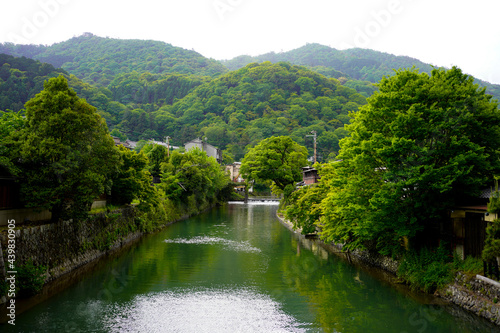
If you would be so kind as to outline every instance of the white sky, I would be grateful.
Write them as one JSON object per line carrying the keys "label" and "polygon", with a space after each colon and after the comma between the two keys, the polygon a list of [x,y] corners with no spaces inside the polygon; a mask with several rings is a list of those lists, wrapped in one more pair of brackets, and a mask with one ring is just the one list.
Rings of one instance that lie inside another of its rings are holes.
{"label": "white sky", "polygon": [[363,47],[394,54],[410,56],[434,65],[449,67],[456,65],[465,72],[483,80],[500,84],[500,0],[301,0],[139,0],[0,0],[0,42],[50,44],[89,32],[104,37],[149,39],[162,41],[188,49],[193,49],[205,56],[216,59],[229,59],[242,54],[257,55],[273,51],[277,52],[290,50],[308,43],[319,43],[339,49],[354,47]]}

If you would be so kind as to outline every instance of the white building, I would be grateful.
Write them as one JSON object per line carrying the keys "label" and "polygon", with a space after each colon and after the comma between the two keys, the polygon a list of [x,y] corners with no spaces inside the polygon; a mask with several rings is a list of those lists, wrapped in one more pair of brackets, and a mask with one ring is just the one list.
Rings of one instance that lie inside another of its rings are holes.
{"label": "white building", "polygon": [[222,151],[215,147],[205,142],[199,138],[190,141],[184,144],[185,150],[188,151],[192,149],[197,148],[204,152],[210,157],[214,157],[219,164],[223,163],[222,162]]}

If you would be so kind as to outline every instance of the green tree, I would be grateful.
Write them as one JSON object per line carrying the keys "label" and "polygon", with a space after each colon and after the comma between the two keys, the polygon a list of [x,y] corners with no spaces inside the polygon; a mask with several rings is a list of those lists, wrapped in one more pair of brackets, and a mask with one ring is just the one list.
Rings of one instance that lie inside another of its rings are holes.
{"label": "green tree", "polygon": [[120,205],[129,204],[135,199],[140,199],[139,209],[146,210],[155,203],[155,193],[152,184],[152,179],[151,175],[147,169],[148,165],[148,159],[142,151],[139,153],[130,150],[119,144],[118,149],[120,156],[119,171],[113,174],[111,192],[111,203]]}
{"label": "green tree", "polygon": [[331,181],[332,189],[323,203],[324,216],[322,220],[324,236],[328,240],[343,242],[349,247],[375,247],[382,253],[400,251],[407,239],[419,240],[417,235],[429,237],[431,227],[445,216],[446,211],[464,199],[476,195],[500,168],[498,149],[500,142],[500,116],[497,103],[474,83],[473,79],[454,67],[450,70],[433,70],[432,75],[420,74],[414,69],[397,71],[395,76],[382,79],[378,90],[358,112],[354,114],[352,123],[346,127],[351,136],[341,141],[341,148],[338,158],[341,162],[335,163],[335,176]]}
{"label": "green tree", "polygon": [[245,179],[266,182],[272,182],[273,188],[273,192],[278,194],[282,193],[288,185],[293,185],[302,179],[302,169],[307,163],[307,149],[297,143],[287,136],[281,136],[277,137],[271,137],[262,141],[256,146],[250,149],[242,161],[241,172]]}
{"label": "green tree", "polygon": [[6,169],[9,173],[14,174],[18,173],[19,171],[14,162],[13,153],[13,143],[12,141],[16,134],[25,127],[26,122],[25,118],[21,114],[21,112],[14,112],[7,110],[6,112],[0,111],[0,166]]}
{"label": "green tree", "polygon": [[193,149],[182,154],[177,151],[173,151],[168,162],[163,164],[162,182],[162,186],[168,199],[178,202],[187,203],[190,197],[194,196],[197,206],[203,206],[215,202],[219,193],[229,182],[229,178],[213,157],[208,157],[205,152],[198,149]]}
{"label": "green tree", "polygon": [[68,82],[62,75],[46,82],[42,91],[26,103],[26,127],[19,132],[17,152],[19,164],[22,171],[21,192],[27,206],[51,210],[54,222],[60,218],[67,219],[85,216],[90,208],[94,199],[106,192],[110,184],[108,176],[114,173],[118,160],[118,156],[105,122],[97,113],[95,108],[82,99],[68,86]]}
{"label": "green tree", "polygon": [[116,128],[115,128],[110,132],[110,136],[111,135],[120,139],[121,142],[125,142],[127,139],[126,135],[120,132],[120,130]]}
{"label": "green tree", "polygon": [[157,144],[152,143],[148,143],[144,145],[141,151],[145,153],[149,161],[148,168],[152,176],[157,177],[161,177],[162,164],[168,161],[168,154],[167,147]]}
{"label": "green tree", "polygon": [[[496,219],[487,225],[486,232],[486,237],[484,247],[482,254],[482,259],[487,262],[493,261],[498,257],[500,257],[500,219],[496,218]],[[495,178],[495,190],[491,192],[490,200],[487,207],[489,213],[496,214],[497,217],[500,212],[500,194],[498,186],[498,178]]]}

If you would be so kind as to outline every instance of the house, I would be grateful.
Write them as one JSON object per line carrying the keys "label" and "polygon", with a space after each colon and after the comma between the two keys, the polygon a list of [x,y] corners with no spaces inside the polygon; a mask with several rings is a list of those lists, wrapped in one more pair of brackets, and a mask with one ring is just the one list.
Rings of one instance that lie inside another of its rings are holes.
{"label": "house", "polygon": [[235,191],[239,192],[243,192],[245,189],[245,179],[242,178],[240,171],[241,166],[241,162],[234,162],[233,164],[225,166],[226,172],[228,172],[230,177],[231,181],[235,183],[241,183],[241,185],[237,185],[234,187]]}
{"label": "house", "polygon": [[497,218],[496,214],[490,214],[487,210],[487,205],[491,194],[491,190],[485,190],[476,201],[470,204],[458,206],[450,212],[450,224],[444,227],[444,232],[450,242],[453,249],[462,259],[468,256],[481,257],[486,237],[486,227]]}
{"label": "house", "polygon": [[230,177],[231,181],[238,183],[243,183],[246,181],[241,177],[240,170],[241,166],[241,162],[234,162],[233,164],[225,166],[227,172],[229,172]]}
{"label": "house", "polygon": [[114,141],[114,145],[117,146],[121,145],[125,147],[126,148],[131,149],[131,150],[135,148],[135,145],[131,145],[132,141],[127,140],[124,142],[121,141],[118,137],[112,136],[112,137]]}
{"label": "house", "polygon": [[164,147],[169,149],[173,149],[175,150],[180,148],[178,146],[174,146],[161,141],[157,141],[152,139],[153,140],[149,140],[148,143],[152,143],[151,144],[164,146]]}
{"label": "house", "polygon": [[307,166],[302,168],[302,181],[298,183],[297,182],[297,186],[306,186],[311,185],[318,182],[319,178],[320,180],[317,169],[314,168],[309,166]]}
{"label": "house", "polygon": [[198,138],[195,139],[190,141],[184,144],[185,150],[188,151],[192,149],[197,148],[204,152],[210,157],[214,157],[219,164],[223,163],[222,162],[222,151],[217,148]]}

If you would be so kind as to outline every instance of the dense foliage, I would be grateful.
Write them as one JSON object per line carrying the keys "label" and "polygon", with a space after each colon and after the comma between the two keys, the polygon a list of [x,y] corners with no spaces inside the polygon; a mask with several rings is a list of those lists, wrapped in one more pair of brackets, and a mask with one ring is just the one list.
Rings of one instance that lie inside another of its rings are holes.
{"label": "dense foliage", "polygon": [[135,199],[139,199],[139,209],[148,210],[151,206],[155,204],[155,193],[154,189],[151,185],[151,175],[148,170],[148,159],[144,153],[137,153],[128,149],[120,144],[117,148],[119,155],[119,166],[117,172],[111,176],[112,183],[111,190],[111,194],[109,202],[116,205],[130,204]]}
{"label": "dense foliage", "polygon": [[51,210],[55,222],[60,218],[75,218],[85,216],[95,198],[106,192],[108,184],[108,176],[114,172],[118,159],[112,138],[109,135],[105,122],[97,113],[95,108],[77,96],[64,77],[60,76],[47,81],[43,91],[26,103],[26,126],[19,131],[12,133],[13,147],[10,151],[10,158],[19,168],[18,176],[21,180],[21,190],[26,206]]}
{"label": "dense foliage", "polygon": [[283,211],[285,218],[293,223],[293,228],[300,230],[302,234],[314,233],[317,229],[317,224],[323,214],[323,210],[321,205],[322,201],[328,193],[329,189],[329,182],[328,177],[332,175],[332,164],[320,164],[318,163],[314,165],[323,178],[317,183],[307,186],[302,186],[291,194],[287,201],[285,209]]}
{"label": "dense foliage", "polygon": [[249,150],[242,162],[240,171],[242,176],[248,181],[255,180],[259,182],[271,182],[272,187],[274,194],[280,194],[284,192],[287,187],[293,188],[297,182],[302,179],[301,168],[307,165],[307,151],[305,147],[301,146],[295,142],[288,136],[281,136],[279,137],[273,137],[262,140],[259,144]]}
{"label": "dense foliage", "polygon": [[28,259],[24,264],[17,267],[16,283],[17,295],[20,297],[29,297],[38,294],[42,289],[45,282],[45,274],[47,267],[39,265],[40,266],[34,265],[32,259]]}
{"label": "dense foliage", "polygon": [[343,77],[348,77],[359,80],[366,80],[374,83],[379,81],[384,76],[390,74],[394,68],[406,68],[415,66],[426,72],[430,72],[432,68],[431,66],[413,58],[400,56],[400,57],[385,53],[366,49],[357,48],[345,50],[340,50],[319,44],[312,43],[287,52],[277,53],[273,52],[254,57],[242,56],[223,62],[229,69],[234,70],[252,62],[261,62],[266,61],[277,62],[284,61],[305,66],[309,66],[323,72],[325,75],[338,78]]}
{"label": "dense foliage", "polygon": [[140,73],[134,71],[130,73],[119,74],[115,76],[108,86],[112,94],[112,100],[121,102],[126,105],[132,104],[136,106],[140,106],[149,111],[155,111],[165,104],[172,104],[178,99],[180,99],[189,93],[194,88],[209,81],[210,77],[204,77],[192,75],[178,74],[162,74]]}
{"label": "dense foliage", "polygon": [[358,112],[347,129],[351,135],[341,142],[339,161],[323,171],[327,189],[321,203],[322,210],[321,221],[322,235],[326,240],[344,243],[347,249],[358,248],[375,249],[384,254],[399,252],[408,246],[408,241],[430,240],[437,221],[442,220],[447,210],[464,200],[477,194],[500,169],[497,147],[500,143],[500,115],[497,104],[466,75],[456,68],[449,70],[434,70],[431,76],[425,73],[420,74],[415,70],[401,70],[393,77],[383,79],[379,85],[379,89]]}
{"label": "dense foliage", "polygon": [[[369,97],[375,90],[371,83],[376,83],[386,76],[394,76],[394,69],[417,67],[422,72],[431,74],[433,67],[416,59],[405,56],[399,56],[367,49],[356,48],[344,50],[339,50],[319,44],[308,44],[302,47],[287,52],[277,53],[273,52],[254,57],[246,56],[241,56],[222,62],[226,67],[232,70],[240,68],[250,63],[267,61],[276,62],[285,61],[294,64],[306,66],[315,71],[328,77],[337,78],[348,86]],[[487,93],[492,95],[500,101],[500,85],[488,83],[480,80],[476,80],[478,84],[487,88]]]}
{"label": "dense foliage", "polygon": [[12,174],[16,174],[20,172],[12,158],[15,148],[15,143],[13,136],[23,129],[26,124],[26,120],[20,113],[12,112],[6,112],[0,111],[0,171],[3,171],[4,175]]}
{"label": "dense foliage", "polygon": [[324,233],[331,239],[348,239],[355,235],[352,245],[361,246],[370,240],[382,252],[397,250],[404,239],[416,237],[418,231],[432,228],[435,222],[443,218],[445,212],[462,199],[479,194],[479,190],[487,184],[492,175],[500,170],[497,147],[500,143],[500,116],[496,103],[473,83],[473,79],[465,75],[457,67],[448,71],[434,70],[431,76],[412,70],[399,71],[395,77],[382,79],[379,90],[354,117],[353,123],[346,128],[352,135],[344,140],[335,171],[337,175],[332,187],[339,189],[329,194],[325,202]]}
{"label": "dense foliage", "polygon": [[[291,136],[293,140],[302,145],[306,145],[305,136],[314,130],[318,133],[318,152],[321,160],[326,160],[329,154],[338,152],[338,141],[346,135],[343,125],[349,122],[348,112],[357,110],[359,106],[366,103],[365,98],[352,89],[344,87],[335,79],[330,79],[300,66],[292,66],[287,63],[272,64],[268,62],[260,64],[251,64],[198,87],[191,93],[171,106],[166,106],[154,113],[157,133],[172,136],[178,144],[188,141],[197,136],[206,137],[210,143],[231,153],[236,160],[240,160],[248,149],[266,138],[273,136]],[[120,125],[121,131],[128,134],[133,132],[133,128]],[[133,119],[142,118],[146,122],[148,118],[137,111]],[[307,144],[312,148],[312,140]]]}
{"label": "dense foliage", "polygon": [[488,212],[497,216],[497,218],[487,225],[486,232],[486,237],[484,247],[482,254],[482,259],[487,262],[496,261],[496,257],[500,257],[500,219],[498,218],[500,211],[500,192],[498,186],[498,179],[495,179],[495,190],[491,192],[490,200],[488,204]]}
{"label": "dense foliage", "polygon": [[204,207],[217,201],[219,194],[229,183],[229,178],[221,167],[213,157],[208,157],[206,153],[198,149],[193,149],[182,154],[177,151],[173,152],[166,162],[162,164],[161,188],[163,189],[167,198],[178,203],[193,205],[195,207]]}
{"label": "dense foliage", "polygon": [[58,76],[62,74],[68,74],[63,70],[54,68],[52,65],[23,57],[17,58],[4,54],[0,54],[0,110],[5,110],[9,109],[14,111],[18,111],[24,107],[24,103],[33,97],[42,90],[44,81],[50,78]]}
{"label": "dense foliage", "polygon": [[[146,144],[141,152],[131,151],[122,146],[115,147],[104,121],[95,108],[79,97],[70,87],[65,77],[61,76],[46,81],[44,90],[26,103],[26,118],[19,112],[0,112],[0,163],[2,174],[17,176],[21,190],[21,196],[26,207],[51,210],[54,222],[60,219],[74,219],[86,217],[93,201],[103,194],[108,194],[108,203],[115,205],[129,204],[138,199],[138,207],[147,217],[147,221],[157,221],[150,214],[166,215],[166,208],[184,212],[193,212],[213,204],[219,199],[224,200],[220,195],[228,195],[229,179],[216,161],[198,150],[182,154],[175,152],[170,156],[163,146]],[[162,180],[162,184],[154,187],[151,173]],[[181,209],[172,208],[172,204],[185,207]],[[144,225],[145,230],[151,229]]]}
{"label": "dense foliage", "polygon": [[190,74],[215,77],[227,71],[221,64],[214,60],[205,58],[197,52],[183,49],[163,42],[147,40],[125,40],[99,37],[88,33],[79,36],[50,46],[28,47],[23,47],[7,43],[0,46],[0,53],[29,57],[51,64],[56,67],[61,67],[86,82],[106,86],[119,74],[136,71],[140,73],[167,74],[171,73]]}

